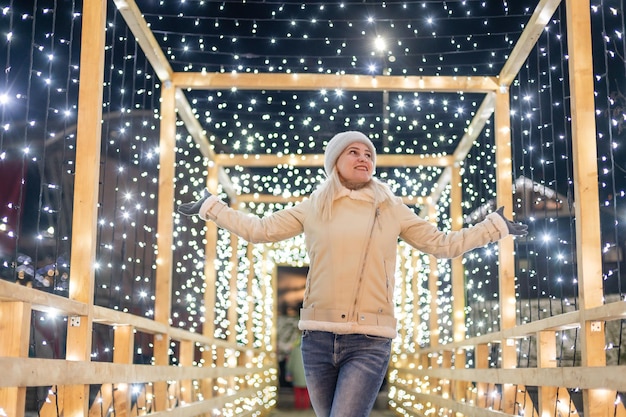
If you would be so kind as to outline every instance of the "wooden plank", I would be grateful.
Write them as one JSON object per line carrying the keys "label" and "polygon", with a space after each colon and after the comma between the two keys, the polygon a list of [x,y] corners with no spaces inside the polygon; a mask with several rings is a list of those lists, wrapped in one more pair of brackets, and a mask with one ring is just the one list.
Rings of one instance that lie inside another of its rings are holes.
{"label": "wooden plank", "polygon": [[[576,223],[577,273],[581,312],[584,321],[580,333],[581,359],[582,365],[602,367],[606,364],[606,356],[604,352],[605,336],[604,323],[600,322],[598,331],[592,329],[593,322],[585,319],[584,315],[586,310],[603,304],[603,291],[600,220],[599,211],[600,206],[598,184],[597,139],[595,119],[593,56],[591,33],[590,0],[566,0],[567,35],[569,62],[569,80],[571,93],[570,102],[571,110],[575,213],[576,219],[585,219]],[[584,417],[608,417],[614,408],[612,402],[603,390],[583,390]]]}
{"label": "wooden plank", "polygon": [[471,382],[478,382],[532,386],[544,386],[547,382],[552,386],[609,391],[619,391],[623,392],[626,388],[626,378],[623,378],[623,374],[626,370],[626,366],[608,366],[604,367],[569,367],[547,368],[524,368],[508,369],[496,368],[482,369],[458,368],[446,370],[437,369],[399,368],[395,369],[420,377],[437,378],[446,378],[452,380],[459,380]]}
{"label": "wooden plank", "polygon": [[0,301],[19,301],[30,304],[33,310],[62,315],[69,315],[82,316],[89,314],[89,306],[88,304],[45,292],[40,290],[31,288],[0,279]]}
{"label": "wooden plank", "polygon": [[[466,336],[466,320],[465,309],[466,305],[465,288],[465,270],[462,257],[457,257],[449,261],[451,265],[452,307],[452,332],[453,340],[458,342],[464,340]],[[462,181],[459,165],[453,165],[451,169],[450,194],[450,206],[451,229],[455,231],[461,230],[463,226],[462,191]],[[456,399],[465,398],[467,393],[466,391],[467,385],[463,382],[456,381],[450,384],[452,393]],[[466,363],[465,351],[461,349],[455,351],[454,367],[465,367]]]}
{"label": "wooden plank", "polygon": [[[576,328],[580,327],[580,319],[581,315],[579,311],[572,311],[555,316],[515,326],[514,328],[470,338],[464,340],[459,342],[454,342],[439,346],[419,348],[419,353],[421,354],[461,348],[471,348],[480,344],[489,343],[500,343],[508,339],[517,339],[527,337],[544,330],[560,330]],[[617,302],[595,308],[591,310],[595,317],[613,318],[615,320],[621,319],[626,307],[625,303],[621,302]]]}
{"label": "wooden plank", "polygon": [[237,333],[238,309],[239,311],[238,300],[238,277],[239,273],[238,269],[239,263],[238,248],[240,239],[235,233],[230,233],[230,246],[231,254],[229,264],[225,267],[227,275],[229,273],[229,304],[226,315],[228,323],[228,333],[226,337],[228,341],[232,343],[236,342]]}
{"label": "wooden plank", "polygon": [[[114,395],[113,388],[113,384],[102,384],[94,401],[90,407],[88,417],[102,417],[103,413],[103,410],[108,410],[112,408]],[[122,413],[125,417],[128,416],[121,409],[120,413],[120,417],[121,417]],[[56,409],[55,412],[50,416],[56,416]]]}
{"label": "wooden plank", "polygon": [[584,315],[586,320],[600,321],[604,321],[621,320],[626,318],[626,303],[622,301],[615,302],[588,309],[585,310]]}
{"label": "wooden plank", "polygon": [[526,25],[521,35],[507,59],[498,77],[500,85],[504,87],[509,87],[513,81],[518,76],[519,71],[526,62],[531,52],[534,48],[540,36],[549,22],[552,16],[561,2],[561,0],[540,0],[532,15]]}
{"label": "wooden plank", "polygon": [[418,416],[441,415],[440,413],[437,413],[437,409],[447,409],[452,411],[451,415],[455,415],[459,413],[464,416],[481,417],[512,417],[517,415],[504,413],[499,411],[495,411],[491,409],[480,408],[469,403],[456,401],[452,399],[430,394],[418,392],[419,391],[404,384],[398,384],[398,386],[404,387],[415,403],[425,404],[428,409],[425,409],[423,414],[417,414]]}
{"label": "wooden plank", "polygon": [[39,417],[59,417],[59,415],[62,415],[62,410],[64,409],[65,399],[65,386],[52,386],[48,393],[48,394],[39,411]]}
{"label": "wooden plank", "polygon": [[[81,47],[76,140],[76,162],[72,222],[71,251],[70,256],[72,267],[69,283],[69,299],[92,305],[94,299],[95,263],[97,236],[98,199],[101,151],[103,86],[105,53],[104,55],[107,6],[107,0],[95,0],[84,3],[82,18]],[[93,328],[91,314],[83,316],[72,316],[68,321],[68,329],[66,337],[66,360],[71,361],[89,361],[91,356],[92,334]],[[64,416],[87,415],[89,406],[89,386],[71,381],[64,389]]]}
{"label": "wooden plank", "polygon": [[185,127],[190,135],[194,138],[194,140],[199,146],[199,150],[204,156],[210,160],[215,160],[215,154],[211,146],[205,130],[200,123],[197,118],[183,91],[177,88],[175,91],[177,114],[184,123]]}
{"label": "wooden plank", "polygon": [[[432,348],[436,350],[440,343],[439,341],[440,335],[439,327],[438,300],[439,275],[438,264],[438,259],[432,255],[428,255],[429,264],[428,285],[428,290],[430,294],[429,313],[429,341]],[[429,203],[427,207],[428,211],[427,218],[429,222],[435,226],[437,226],[438,218],[436,207]]]}
{"label": "wooden plank", "polygon": [[[510,110],[508,89],[500,89],[495,95],[495,142],[497,206],[504,206],[504,213],[507,218],[512,219],[513,192],[512,183],[512,161],[510,127]],[[498,267],[500,330],[510,329],[516,326],[517,318],[516,311],[514,249],[513,241],[511,237],[499,241]],[[501,366],[508,369],[517,367],[516,342],[512,339],[507,339],[501,345]],[[516,390],[513,384],[504,384],[502,388],[502,412],[513,413],[515,409]]]}
{"label": "wooden plank", "polygon": [[[185,127],[194,140],[203,156],[210,161],[215,161],[215,154],[212,148],[206,131],[195,116],[195,114],[182,90],[176,88],[176,100],[177,114],[183,122]],[[220,183],[228,196],[232,199],[236,199],[237,195],[236,191],[230,179],[221,166],[219,169],[219,177]]]}
{"label": "wooden plank", "polygon": [[150,414],[150,417],[194,417],[203,414],[214,415],[212,411],[222,409],[227,405],[232,404],[243,398],[258,397],[261,393],[261,388],[250,388],[248,389],[239,389],[236,393],[228,395],[224,395],[201,401],[195,402],[189,405],[156,412]]}
{"label": "wooden plank", "polygon": [[498,87],[497,78],[484,76],[470,77],[444,76],[393,76],[381,75],[377,76],[344,74],[284,73],[241,73],[237,72],[221,73],[197,72],[174,72],[172,76],[172,82],[178,88],[206,89],[275,90],[289,91],[304,90],[335,89],[354,91],[405,91],[414,92],[418,91],[484,93],[495,91]]}
{"label": "wooden plank", "polygon": [[[464,161],[467,155],[471,149],[475,141],[482,131],[494,112],[495,106],[495,93],[491,92],[486,95],[456,148],[453,157],[456,162]],[[432,189],[429,198],[431,202],[435,203],[440,199],[442,194],[450,182],[451,179],[452,169],[449,165],[440,176],[436,184]],[[420,215],[425,216],[425,211],[423,210]]]}
{"label": "wooden plank", "polygon": [[0,381],[0,387],[28,387],[52,385],[68,385],[72,383],[77,385],[101,384],[106,383],[119,384],[124,383],[128,384],[160,381],[243,376],[253,374],[260,374],[273,368],[265,365],[252,368],[242,367],[192,367],[153,365],[132,365],[101,362],[71,361],[59,359],[21,358],[0,357],[0,368],[5,371]]}
{"label": "wooden plank", "polygon": [[[287,166],[296,167],[323,167],[324,161],[324,154],[281,155],[273,154],[217,154],[214,158],[215,162],[222,166],[263,167]],[[376,167],[422,167],[431,166],[446,167],[452,165],[454,161],[453,156],[449,155],[398,154],[378,154],[376,158]]]}
{"label": "wooden plank", "polygon": [[137,42],[145,55],[151,66],[161,81],[163,82],[171,80],[172,70],[168,60],[147,24],[134,0],[114,0],[114,3],[129,28],[135,37]]}
{"label": "wooden plank", "polygon": [[173,259],[172,247],[173,243],[174,215],[174,191],[176,156],[176,123],[175,100],[175,89],[163,87],[161,98],[161,109],[159,167],[159,186],[158,201],[157,240],[158,256],[156,260],[155,311],[155,321],[165,324],[169,323],[171,311],[171,302]]}
{"label": "wooden plank", "polygon": [[[173,72],[168,60],[147,24],[134,0],[113,0],[116,6],[135,38],[158,77],[166,87],[171,86],[171,80]],[[182,89],[175,88],[177,111],[187,130],[199,147],[202,154],[211,160],[214,154],[210,146],[205,131],[197,120]],[[226,193],[233,199],[236,195],[232,183],[223,171],[220,176]]]}
{"label": "wooden plank", "polygon": [[[204,247],[205,252],[204,275],[204,283],[206,290],[204,291],[205,319],[203,324],[202,333],[205,338],[215,339],[215,310],[217,295],[216,290],[217,272],[214,266],[217,258],[217,252],[218,229],[216,224],[211,221],[207,221],[205,225],[205,237],[206,243]],[[218,178],[220,167],[216,164],[208,166],[208,173],[206,187],[211,193],[216,194],[218,187]],[[213,397],[213,388],[216,382],[211,378],[205,378],[201,381],[200,388],[203,398],[207,399]],[[216,366],[217,364],[214,359],[213,348],[205,348],[202,352],[203,366]]]}
{"label": "wooden plank", "polygon": [[[481,344],[476,346],[475,352],[476,368],[479,369],[489,369],[489,344]],[[476,400],[475,404],[480,407],[486,408],[488,404],[488,400],[487,396],[488,392],[488,382],[477,382],[476,385],[477,391],[476,396]]]}
{"label": "wooden plank", "polygon": [[235,350],[243,351],[247,351],[251,348],[211,337],[207,337],[201,334],[183,329],[162,324],[148,318],[127,313],[99,306],[93,306],[94,322],[113,326],[120,325],[131,325],[141,332],[151,334],[160,335],[167,334],[171,339],[181,341],[188,340],[204,346],[209,346],[216,345]]}
{"label": "wooden plank", "polygon": [[[29,303],[19,302],[0,302],[0,341],[0,356],[7,357],[23,358],[28,357],[30,335],[31,315],[31,309]],[[25,412],[26,388],[18,386],[0,388],[0,407],[7,416],[23,417]]]}
{"label": "wooden plank", "polygon": [[[256,280],[255,271],[254,245],[247,242],[246,253],[246,257],[249,267],[246,272],[247,280],[246,290],[247,300],[247,310],[246,330],[247,346],[251,348],[254,346],[254,323],[253,316],[256,303],[261,303],[263,300],[257,300],[254,294],[254,284]],[[243,356],[248,357],[248,354]]]}
{"label": "wooden plank", "polygon": [[[175,99],[176,90],[170,85],[166,85],[162,87],[161,100],[161,113],[160,134],[158,214],[157,227],[158,233],[157,240],[158,256],[156,260],[155,302],[154,315],[155,321],[164,324],[169,324],[171,312],[173,257],[172,247],[173,243],[174,215],[174,194],[176,151],[176,122]],[[169,363],[170,340],[168,334],[154,336],[154,360],[156,365],[165,365]],[[154,403],[157,410],[165,410],[168,406],[167,383],[163,380],[154,383]]]}
{"label": "wooden plank", "polygon": [[[114,330],[114,343],[113,362],[117,364],[124,364],[129,365],[133,364],[135,343],[134,342],[135,329],[132,326],[126,325],[124,326],[116,326]],[[131,415],[132,399],[131,395],[130,384],[126,383],[121,383],[116,385],[113,394],[113,404],[115,407],[115,417],[127,417]]]}
{"label": "wooden plank", "polygon": [[[557,368],[556,335],[554,331],[542,331],[537,334],[537,366],[541,368]],[[551,415],[554,410],[557,399],[557,391],[558,387],[546,385],[538,386],[538,411],[539,415]]]}
{"label": "wooden plank", "polygon": [[[179,362],[181,366],[186,367],[192,367],[194,360],[194,349],[195,345],[189,341],[181,341],[180,344]],[[181,405],[191,404],[194,400],[193,391],[193,384],[191,379],[185,379],[180,382],[181,386]]]}
{"label": "wooden plank", "polygon": [[423,265],[420,254],[416,251],[412,250],[410,252],[412,276],[411,282],[412,288],[412,313],[414,320],[412,324],[413,326],[412,340],[409,342],[414,346],[419,346],[421,333],[418,329],[420,330],[422,321],[421,314],[421,306],[419,300],[421,300],[425,291],[422,276],[419,272],[423,270]]}
{"label": "wooden plank", "polygon": [[[461,256],[451,260],[452,310],[453,340],[457,342],[465,339],[465,281],[463,261]],[[456,231],[462,230],[463,225],[462,200],[462,188],[460,170],[459,166],[452,166],[450,198],[450,206],[451,230]]]}

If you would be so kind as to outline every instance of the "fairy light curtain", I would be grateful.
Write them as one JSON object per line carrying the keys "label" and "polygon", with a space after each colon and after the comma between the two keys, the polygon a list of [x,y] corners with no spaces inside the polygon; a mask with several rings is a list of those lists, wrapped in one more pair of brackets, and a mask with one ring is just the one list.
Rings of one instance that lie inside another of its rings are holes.
{"label": "fairy light curtain", "polygon": [[[0,18],[4,41],[0,45],[0,61],[3,69],[0,84],[0,278],[43,291],[65,296],[68,290],[69,268],[69,246],[71,207],[68,215],[65,196],[73,194],[73,160],[77,86],[76,80],[78,56],[73,46],[80,32],[74,16],[78,9],[72,0],[64,2],[64,12],[59,12],[54,2],[11,2],[2,2]],[[32,310],[29,355],[38,358],[63,358],[65,354],[66,317]],[[46,402],[50,392],[54,392],[55,387],[29,387],[27,410],[37,410]]]}
{"label": "fairy light curtain", "polygon": [[[626,132],[624,123],[626,119],[626,104],[624,83],[626,79],[626,42],[624,38],[626,28],[623,4],[617,1],[602,1],[592,6],[592,20],[594,53],[595,89],[597,93],[596,106],[596,122],[598,135],[599,183],[601,209],[600,218],[602,232],[604,293],[606,303],[626,299],[626,163],[626,150],[624,144]],[[623,364],[626,358],[623,346],[623,337],[626,320],[608,322],[606,328],[607,350],[607,364],[614,365]]]}
{"label": "fairy light curtain", "polygon": [[[159,2],[136,1],[176,71],[379,74],[405,75],[497,75],[537,2],[431,1],[401,2],[210,2],[199,0]],[[65,294],[71,274],[69,254],[77,92],[80,5],[71,0],[3,1],[0,5],[0,24],[7,29],[0,51],[4,71],[0,79],[0,167],[3,179],[0,200],[1,279],[29,281],[43,290]],[[516,240],[518,305],[521,324],[577,308],[572,178],[568,106],[566,40],[563,35],[564,10],[560,7],[511,89],[516,219],[530,224],[529,238]],[[326,141],[338,130],[359,129],[373,137],[379,153],[450,154],[481,100],[481,95],[328,91],[223,91],[186,91],[216,153],[245,154],[268,153],[321,153]],[[103,152],[96,301],[100,305],[150,316],[153,312],[153,275],[157,188],[159,83],[111,4],[107,28]],[[624,175],[624,48],[624,17],[618,0],[598,0],[592,4],[597,101],[598,146],[606,300],[624,299]],[[177,217],[175,235],[175,276],[180,277],[173,295],[173,324],[183,328],[201,330],[204,246],[202,223]],[[467,255],[467,335],[472,336],[498,329],[495,246]],[[235,167],[226,169],[238,192],[305,197],[323,179],[322,170],[303,167],[249,168]],[[464,214],[468,215],[494,198],[492,132],[483,132],[463,168]],[[183,128],[178,130],[176,202],[186,201],[205,184],[207,163]],[[274,263],[307,264],[302,242],[296,239],[271,248],[255,249],[253,294],[264,294]],[[441,172],[440,168],[380,168],[377,174],[400,194],[427,197]],[[215,310],[216,337],[226,338],[228,291],[249,292],[247,287],[229,288],[230,235],[220,231],[216,264],[218,304]],[[63,351],[49,348],[64,336],[40,329],[62,329],[65,318],[40,317],[33,321],[33,356],[63,355]],[[441,343],[450,339],[448,263],[436,264],[441,281],[437,295],[421,291],[420,304],[436,296],[443,310]],[[269,316],[260,303],[251,308],[241,303],[237,317],[241,340],[267,344],[268,335],[252,336],[243,332],[246,316],[261,324]],[[560,366],[577,364],[577,333],[570,331],[561,333]],[[609,363],[621,363],[622,327],[607,331]],[[150,339],[143,334],[137,353],[138,361],[150,361]],[[98,360],[111,360],[105,333],[93,352]],[[260,216],[283,205],[250,203],[245,209]],[[519,366],[532,366],[530,340],[521,345]],[[440,207],[440,226],[449,225],[445,203]],[[248,249],[241,241],[236,248],[239,259]],[[422,323],[428,322],[428,309],[421,309]],[[486,280],[468,277],[477,273]]]}

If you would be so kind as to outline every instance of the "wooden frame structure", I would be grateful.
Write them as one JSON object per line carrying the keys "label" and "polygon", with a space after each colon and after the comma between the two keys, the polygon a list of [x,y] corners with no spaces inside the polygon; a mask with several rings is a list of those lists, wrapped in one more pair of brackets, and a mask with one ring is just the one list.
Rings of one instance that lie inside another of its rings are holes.
{"label": "wooden frame structure", "polygon": [[[0,366],[0,408],[9,416],[23,416],[26,387],[57,385],[55,403],[42,409],[43,416],[94,416],[114,406],[115,415],[145,414],[158,417],[208,415],[228,404],[241,415],[266,414],[275,404],[250,401],[276,389],[275,359],[271,352],[212,338],[213,329],[208,320],[202,335],[169,326],[171,308],[172,252],[160,249],[156,277],[156,308],[154,321],[93,305],[98,177],[101,124],[104,32],[107,0],[84,1],[76,177],[72,245],[72,276],[69,299],[0,281]],[[615,405],[616,393],[626,391],[623,367],[606,367],[604,323],[626,318],[626,303],[603,303],[596,151],[593,94],[589,9],[589,0],[567,0],[567,6],[575,191],[577,225],[576,234],[581,303],[580,310],[516,326],[513,258],[505,255],[514,252],[511,239],[500,241],[499,262],[501,331],[466,339],[464,318],[463,267],[459,259],[452,262],[453,315],[454,343],[439,345],[436,338],[437,318],[433,311],[430,320],[432,340],[429,348],[398,356],[391,364],[392,407],[401,415],[464,415],[487,416],[519,415],[520,403],[516,398],[528,396],[523,387],[534,386],[540,390],[537,410],[529,400],[523,408],[524,415],[551,416],[558,412],[571,413],[567,388],[579,388],[584,393],[584,417],[626,416],[623,404]],[[445,157],[426,155],[380,155],[378,165],[431,165],[445,168],[434,193],[427,200],[425,216],[434,217],[433,206],[446,188],[450,187],[452,228],[462,227],[460,165],[490,117],[495,118],[498,204],[506,207],[506,215],[511,218],[512,172],[508,89],[561,0],[541,0],[498,77],[418,77],[291,74],[223,74],[174,73],[133,0],[113,0],[162,83],[159,214],[173,211],[176,119],[180,118],[206,158],[212,161],[207,182],[212,192],[221,184],[234,201],[276,201],[278,197],[235,195],[223,166],[323,165],[323,156],[259,155],[253,158],[233,155],[215,155],[182,90],[227,88],[312,90],[323,88],[375,91],[460,91],[485,93],[485,98],[453,155]],[[66,360],[28,359],[30,311],[57,311],[69,317]],[[580,327],[582,346],[582,367],[556,368],[556,331]],[[95,322],[115,328],[115,353],[113,363],[90,362],[91,335]],[[132,365],[133,333],[138,331],[154,335],[154,365]],[[537,337],[538,368],[516,369],[516,345],[519,338]],[[158,248],[171,248],[173,225],[172,216],[158,216]],[[111,387],[107,393],[103,388],[99,410],[89,405],[89,387],[96,384]],[[208,223],[206,265],[212,265],[216,228]],[[501,368],[489,368],[487,356],[494,345],[499,349]],[[153,392],[143,391],[141,400],[132,396],[132,383],[150,383]],[[170,343],[180,343],[178,366],[168,365]],[[473,350],[476,366],[470,370],[466,366],[466,353]],[[497,395],[501,406],[496,408],[489,406],[486,395]],[[215,282],[215,270],[206,266],[204,279]],[[205,361],[202,367],[192,361],[198,349]],[[216,304],[207,293],[204,305]]]}

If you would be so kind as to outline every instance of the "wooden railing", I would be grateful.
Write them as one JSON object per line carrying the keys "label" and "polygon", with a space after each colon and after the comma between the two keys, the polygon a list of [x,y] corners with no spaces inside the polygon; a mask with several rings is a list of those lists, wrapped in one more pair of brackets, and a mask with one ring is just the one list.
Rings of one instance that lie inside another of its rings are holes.
{"label": "wooden railing", "polygon": [[[48,397],[39,412],[43,416],[67,415],[64,405],[68,399],[65,387],[79,385],[99,387],[96,399],[90,403],[89,416],[109,415],[109,409],[118,415],[191,416],[206,414],[209,410],[218,409],[224,415],[230,412],[234,415],[262,415],[276,405],[278,375],[275,352],[257,349],[206,337],[200,334],[164,325],[149,319],[101,307],[88,305],[5,281],[0,280],[0,327],[3,337],[0,350],[0,403],[6,416],[23,416],[26,387],[49,387]],[[93,322],[111,326],[114,332],[113,362],[76,361],[71,358],[45,359],[28,357],[31,309],[53,313],[59,317],[66,317],[70,327],[75,319],[87,316],[87,310],[92,310]],[[158,366],[150,364],[133,364],[133,332],[140,332],[152,335],[155,339],[167,338],[180,347],[169,356],[175,365]],[[167,384],[165,401],[156,397],[155,384]],[[165,408],[159,409],[157,403],[166,404]]]}
{"label": "wooden railing", "polygon": [[[523,415],[528,416],[583,415],[583,410],[576,407],[576,403],[570,400],[569,390],[576,392],[595,392],[595,402],[591,409],[592,415],[605,416],[626,416],[626,410],[619,393],[626,392],[626,381],[623,377],[625,366],[557,366],[557,334],[563,330],[580,328],[587,320],[591,328],[601,333],[608,323],[626,319],[626,302],[618,301],[583,311],[570,312],[507,329],[438,346],[418,349],[415,353],[401,353],[394,355],[390,368],[390,406],[401,415],[427,415],[450,416],[460,413],[464,415],[479,416]],[[535,352],[538,366],[531,368],[514,368],[490,367],[489,363],[498,362],[489,356],[494,352],[499,352],[504,345],[519,349],[519,341],[530,338],[536,339]],[[458,366],[457,357],[464,358],[471,353],[474,358],[473,367]],[[513,390],[502,390],[503,386],[512,386]],[[538,395],[534,398],[529,394],[531,390]],[[603,350],[595,353],[601,356],[605,354]]]}

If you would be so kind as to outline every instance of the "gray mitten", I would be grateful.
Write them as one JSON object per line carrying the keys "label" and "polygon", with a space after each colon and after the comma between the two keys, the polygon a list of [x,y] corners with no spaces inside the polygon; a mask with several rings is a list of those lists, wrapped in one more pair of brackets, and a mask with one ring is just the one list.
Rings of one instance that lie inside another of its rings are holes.
{"label": "gray mitten", "polygon": [[202,205],[206,200],[212,194],[206,188],[202,190],[200,199],[196,201],[185,203],[178,206],[177,211],[181,214],[188,216],[198,215],[200,209]]}
{"label": "gray mitten", "polygon": [[527,231],[528,227],[526,224],[518,223],[514,223],[506,218],[503,213],[504,207],[502,206],[495,211],[505,220],[508,230],[509,234],[516,236],[526,236],[528,232]]}

